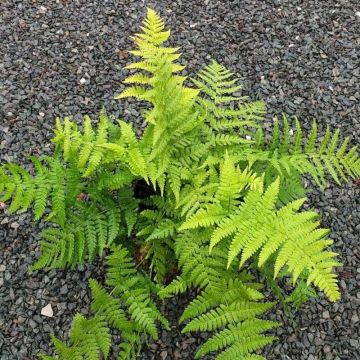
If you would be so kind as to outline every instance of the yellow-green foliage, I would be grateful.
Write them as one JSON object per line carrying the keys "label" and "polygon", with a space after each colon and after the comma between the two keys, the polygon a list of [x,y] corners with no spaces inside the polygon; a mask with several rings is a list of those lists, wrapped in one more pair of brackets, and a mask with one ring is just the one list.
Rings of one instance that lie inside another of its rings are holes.
{"label": "yellow-green foliage", "polygon": [[[43,355],[43,359],[89,360],[109,357],[112,328],[121,333],[118,360],[134,360],[145,338],[158,338],[158,325],[170,326],[155,304],[154,297],[167,298],[196,288],[197,296],[189,303],[180,319],[184,324],[183,332],[212,332],[211,337],[201,345],[195,355],[196,359],[213,352],[218,360],[230,359],[261,360],[260,349],[273,341],[272,329],[280,325],[265,318],[272,306],[261,293],[261,286],[250,273],[259,275],[287,309],[289,304],[299,306],[319,289],[332,301],[339,300],[340,294],[334,269],[339,263],[327,236],[329,231],[320,227],[319,216],[313,211],[303,211],[302,206],[306,200],[302,177],[308,173],[323,189],[329,176],[338,183],[360,176],[360,161],[357,148],[350,146],[350,139],[341,140],[339,130],[332,131],[328,128],[320,141],[315,120],[308,135],[304,135],[300,120],[291,121],[284,115],[281,121],[275,120],[271,135],[264,134],[263,123],[266,109],[264,103],[243,98],[237,76],[214,60],[190,80],[183,76],[178,49],[164,45],[171,33],[154,10],[149,9],[141,31],[133,37],[136,49],[131,52],[139,60],[127,66],[132,74],[124,80],[125,88],[116,98],[120,99],[132,97],[148,103],[142,115],[147,127],[139,137],[129,123],[109,118],[103,110],[96,126],[87,115],[80,126],[69,118],[56,120],[53,155],[38,159],[31,157],[33,165],[28,171],[15,164],[5,164],[0,167],[0,201],[8,203],[8,213],[22,212],[32,208],[36,220],[44,219],[49,225],[42,233],[41,256],[31,269],[75,266],[107,253],[108,269],[104,286],[94,280],[90,281],[93,317],[88,319],[76,314],[67,344],[53,337],[57,358]],[[289,297],[281,288],[282,279],[295,287]]]}
{"label": "yellow-green foliage", "polygon": [[261,186],[249,190],[240,204],[237,199],[241,196],[245,182],[241,181],[241,172],[234,166],[229,157],[225,157],[224,163],[220,168],[219,185],[214,197],[210,203],[205,204],[182,224],[179,230],[202,228],[211,228],[209,247],[210,254],[220,242],[226,242],[228,246],[227,268],[240,255],[240,267],[244,266],[245,262],[257,255],[257,264],[260,269],[271,257],[274,262],[274,278],[286,266],[288,271],[292,274],[294,284],[302,273],[306,272],[308,277],[308,283],[313,283],[323,290],[330,300],[337,301],[340,296],[336,281],[336,277],[332,272],[332,267],[340,265],[335,259],[336,253],[323,251],[333,242],[325,237],[329,231],[319,227],[318,215],[314,211],[298,212],[305,199],[295,200],[280,208],[275,207],[278,200],[280,182],[278,178],[264,191]]}

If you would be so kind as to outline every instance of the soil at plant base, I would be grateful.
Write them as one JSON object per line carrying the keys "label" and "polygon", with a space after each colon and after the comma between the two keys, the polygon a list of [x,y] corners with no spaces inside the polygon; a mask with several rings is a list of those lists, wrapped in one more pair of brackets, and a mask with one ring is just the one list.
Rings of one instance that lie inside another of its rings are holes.
{"label": "soil at plant base", "polygon": [[[307,129],[315,116],[318,120],[322,131],[326,125],[339,127],[344,135],[351,135],[353,143],[359,142],[360,129],[359,50],[360,9],[358,0],[277,0],[257,1],[175,0],[169,1],[113,0],[39,1],[1,0],[0,12],[0,161],[14,161],[26,164],[26,154],[40,155],[51,151],[48,143],[56,116],[73,115],[79,122],[85,113],[95,117],[104,105],[110,114],[133,122],[140,131],[144,126],[138,106],[133,103],[119,103],[112,98],[122,88],[121,79],[126,76],[125,64],[129,62],[130,35],[137,30],[148,5],[159,11],[172,29],[171,44],[181,47],[188,74],[193,74],[212,58],[239,74],[244,84],[243,94],[255,99],[264,99],[268,104],[267,128],[271,126],[273,115],[282,113],[298,116]],[[102,263],[84,267],[77,271],[56,271],[27,274],[27,268],[38,256],[39,233],[44,224],[33,225],[29,215],[10,216],[2,213],[0,217],[0,360],[34,359],[39,350],[47,352],[50,348],[49,334],[54,333],[64,340],[74,312],[88,313],[89,295],[86,281],[91,277],[102,277]],[[279,339],[268,351],[268,359],[305,360],[360,360],[359,322],[360,294],[360,252],[359,248],[360,188],[355,182],[340,187],[332,185],[324,192],[314,191],[310,194],[309,206],[316,206],[322,215],[324,225],[333,229],[334,250],[339,252],[344,265],[340,270],[342,301],[331,305],[322,297],[309,303],[295,315],[295,324],[290,324],[278,309],[270,316],[285,323],[276,332]],[[206,334],[180,335],[181,328],[176,323],[185,302],[184,298],[171,300],[165,308],[172,325],[172,332],[162,332],[159,340],[147,346],[139,359],[190,359]],[[53,317],[41,315],[41,310],[47,306],[45,313],[51,316],[50,303]]]}

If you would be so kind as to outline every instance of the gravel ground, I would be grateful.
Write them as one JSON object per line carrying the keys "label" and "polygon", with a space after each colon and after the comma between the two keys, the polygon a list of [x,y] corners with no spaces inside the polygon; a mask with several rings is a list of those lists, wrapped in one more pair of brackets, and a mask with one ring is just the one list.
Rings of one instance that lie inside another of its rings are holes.
{"label": "gravel ground", "polygon": [[[190,0],[157,1],[123,0],[53,0],[49,1],[25,0],[1,0],[0,8],[0,162],[9,160],[25,163],[25,153],[39,154],[49,150],[46,144],[51,134],[55,116],[73,115],[77,120],[86,113],[95,116],[103,105],[112,114],[124,117],[142,125],[135,110],[112,100],[125,73],[120,71],[128,61],[129,35],[135,31],[144,15],[146,5],[158,9],[173,31],[172,44],[181,46],[189,73],[196,71],[210,58],[214,58],[242,76],[245,94],[251,94],[252,99],[265,99],[269,106],[269,124],[272,115],[284,113],[300,116],[306,126],[315,116],[323,127],[327,124],[340,127],[343,134],[352,136],[353,143],[359,142],[360,130],[360,67],[360,6],[358,0],[246,0],[242,1]],[[78,271],[56,271],[27,274],[27,266],[36,259],[39,227],[32,225],[28,215],[9,217],[2,213],[0,220],[0,360],[35,359],[38,351],[50,348],[49,334],[55,332],[61,339],[69,328],[71,317],[76,311],[87,313],[89,300],[86,279],[93,276],[101,276],[101,264],[89,266]],[[333,229],[334,249],[340,253],[344,267],[340,269],[342,300],[332,305],[322,298],[312,301],[296,314],[295,324],[290,324],[279,311],[273,313],[273,317],[286,322],[278,331],[279,340],[268,352],[268,359],[305,360],[360,360],[360,251],[359,246],[360,188],[350,183],[340,188],[332,186],[323,193],[313,191],[309,203],[316,206],[323,215],[324,224]],[[203,336],[181,336],[175,321],[183,305],[183,298],[167,304],[166,309],[174,327],[171,333],[164,332],[158,342],[149,345],[139,359],[190,359]],[[46,304],[52,304],[54,318],[46,318],[39,313]]]}

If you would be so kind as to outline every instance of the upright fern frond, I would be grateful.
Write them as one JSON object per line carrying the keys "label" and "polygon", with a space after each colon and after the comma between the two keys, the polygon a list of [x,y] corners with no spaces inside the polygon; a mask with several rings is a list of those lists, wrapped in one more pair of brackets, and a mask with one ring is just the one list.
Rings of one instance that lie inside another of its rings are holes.
{"label": "upright fern frond", "polygon": [[311,286],[307,285],[306,281],[302,281],[300,280],[295,288],[291,293],[290,295],[286,297],[285,302],[288,303],[292,304],[298,309],[306,302],[311,298],[316,298],[318,297],[316,292]]}
{"label": "upright fern frond", "polygon": [[199,209],[186,219],[186,221],[180,226],[179,230],[192,229],[200,226],[207,227],[217,224],[227,215],[232,213],[239,206],[241,197],[244,195],[244,190],[251,188],[261,191],[263,186],[261,178],[259,178],[248,169],[241,171],[239,167],[236,167],[233,161],[228,154],[225,154],[225,158],[220,165],[220,173],[217,182],[212,181],[212,188],[213,192],[212,196],[204,197],[202,202],[199,206]]}
{"label": "upright fern frond", "polygon": [[198,79],[192,79],[195,85],[197,85],[208,97],[214,101],[215,105],[226,103],[233,101],[238,101],[242,99],[237,96],[233,96],[234,93],[239,91],[242,87],[239,85],[237,85],[238,80],[233,73],[232,73],[224,67],[213,60],[210,64],[203,69],[198,75]]}
{"label": "upright fern frond", "polygon": [[146,156],[145,163],[152,162],[148,168],[149,177],[155,188],[159,186],[163,192],[170,161],[179,152],[187,148],[189,144],[182,142],[185,136],[191,136],[196,128],[202,123],[202,119],[198,116],[194,109],[194,104],[198,91],[184,86],[183,84],[186,78],[175,74],[184,68],[174,62],[179,58],[176,48],[170,48],[162,46],[167,39],[170,33],[164,30],[164,24],[155,12],[148,10],[147,17],[142,28],[142,33],[136,34],[134,40],[139,49],[131,52],[135,55],[141,57],[143,61],[132,64],[127,68],[146,71],[146,74],[138,73],[125,79],[124,83],[135,83],[135,85],[123,91],[117,98],[133,96],[151,103],[151,109],[145,112],[145,119],[148,123],[141,145]]}
{"label": "upright fern frond", "polygon": [[165,26],[164,22],[156,12],[152,8],[147,8],[147,17],[144,21],[142,29],[143,33],[135,35],[139,38],[142,39],[148,43],[155,45],[160,45],[166,41],[170,35],[170,31],[164,31]]}
{"label": "upright fern frond", "polygon": [[66,196],[65,189],[65,170],[61,163],[59,157],[54,157],[56,158],[51,159],[50,164],[51,169],[49,179],[53,185],[52,188],[52,195],[51,199],[52,203],[52,210],[57,216],[57,221],[62,227],[65,223],[66,210],[65,207],[65,200]]}
{"label": "upright fern frond", "polygon": [[99,167],[101,163],[106,163],[114,162],[124,154],[124,149],[118,142],[118,138],[111,138],[111,127],[113,126],[103,110],[100,114],[99,119],[99,125],[95,128],[93,127],[89,116],[85,116],[83,133],[80,132],[76,124],[67,118],[62,122],[58,119],[54,138],[52,140],[58,148],[62,150],[65,162],[77,162],[77,169],[81,172],[83,177],[88,177],[94,173]]}
{"label": "upright fern frond", "polygon": [[171,219],[174,215],[173,209],[175,205],[170,201],[164,201],[164,199],[158,196],[153,196],[146,201],[143,205],[147,208],[141,212],[138,226],[141,230],[136,234],[140,239],[142,236],[145,240],[144,247],[146,251],[144,255],[144,260],[148,260],[150,264],[150,268],[154,275],[154,279],[157,283],[162,284],[167,276],[176,266],[174,259],[174,241],[176,234],[176,229],[177,225],[175,219]]}
{"label": "upright fern frond", "polygon": [[131,126],[123,121],[119,121],[122,137],[122,141],[125,143],[127,160],[129,167],[132,173],[136,176],[140,176],[147,180],[147,168],[146,161],[143,154],[139,143]]}
{"label": "upright fern frond", "polygon": [[[261,102],[248,102],[247,97],[240,97],[233,94],[241,91],[241,86],[236,84],[239,82],[235,75],[215,61],[213,61],[201,71],[196,79],[193,79],[193,83],[205,94],[205,98],[199,98],[197,105],[200,111],[206,111],[205,123],[208,128],[207,132],[208,140],[216,152],[223,152],[224,147],[228,150],[233,149],[239,149],[239,145],[249,145],[252,141],[253,129],[259,127],[260,122],[263,118],[265,111],[265,105]],[[229,106],[231,102],[237,106]]]}

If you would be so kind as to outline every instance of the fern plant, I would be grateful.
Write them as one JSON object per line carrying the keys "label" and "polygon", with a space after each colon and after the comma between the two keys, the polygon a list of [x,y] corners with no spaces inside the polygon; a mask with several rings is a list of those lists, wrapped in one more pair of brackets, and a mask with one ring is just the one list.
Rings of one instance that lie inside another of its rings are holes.
{"label": "fern plant", "polygon": [[[31,269],[72,267],[94,260],[95,256],[106,256],[107,270],[105,285],[90,279],[92,315],[88,318],[77,313],[67,343],[53,337],[56,356],[40,355],[44,359],[135,359],[146,339],[157,339],[159,325],[169,329],[169,324],[157,306],[158,302],[182,293],[195,294],[179,320],[184,325],[183,332],[209,332],[209,337],[194,354],[196,359],[211,353],[218,360],[232,359],[261,360],[261,348],[275,340],[272,330],[281,324],[266,319],[267,314],[276,303],[267,301],[263,291],[272,291],[287,311],[291,305],[298,307],[319,290],[332,302],[340,298],[335,267],[340,265],[327,236],[329,231],[321,227],[316,211],[302,211],[306,193],[302,181],[304,175],[310,176],[323,189],[330,177],[338,183],[360,176],[360,161],[356,147],[350,147],[350,139],[341,140],[339,130],[333,132],[328,128],[320,141],[315,120],[308,135],[304,135],[300,121],[283,116],[281,121],[275,119],[272,134],[265,134],[262,123],[266,113],[265,104],[239,95],[241,88],[235,75],[214,60],[190,80],[182,75],[183,66],[178,63],[178,49],[164,45],[170,34],[161,18],[149,8],[141,32],[132,37],[137,49],[131,52],[140,60],[127,66],[133,73],[123,82],[130,85],[115,98],[134,97],[149,104],[142,115],[147,124],[143,134],[138,137],[131,125],[121,120],[116,121],[102,111],[96,126],[87,115],[80,126],[69,118],[57,119],[53,139],[54,155],[41,158],[30,157],[33,164],[28,170],[12,163],[0,166],[0,201],[7,202],[9,214],[33,209],[34,219],[48,222],[40,243],[41,255]],[[121,343],[117,355],[111,351],[111,338],[114,333],[121,335]],[[281,285],[291,282],[293,291],[289,294]]]}

